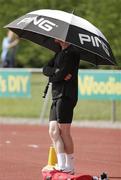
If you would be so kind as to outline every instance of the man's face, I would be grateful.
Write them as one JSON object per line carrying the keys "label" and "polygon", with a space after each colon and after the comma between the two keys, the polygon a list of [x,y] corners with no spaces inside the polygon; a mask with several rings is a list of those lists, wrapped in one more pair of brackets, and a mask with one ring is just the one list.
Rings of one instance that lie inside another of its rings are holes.
{"label": "man's face", "polygon": [[69,46],[69,43],[61,41],[62,40],[55,39],[55,41],[54,39],[55,43],[59,44],[62,48],[65,48]]}
{"label": "man's face", "polygon": [[63,45],[64,42],[61,41],[57,39],[54,39],[55,43],[59,44],[60,46]]}

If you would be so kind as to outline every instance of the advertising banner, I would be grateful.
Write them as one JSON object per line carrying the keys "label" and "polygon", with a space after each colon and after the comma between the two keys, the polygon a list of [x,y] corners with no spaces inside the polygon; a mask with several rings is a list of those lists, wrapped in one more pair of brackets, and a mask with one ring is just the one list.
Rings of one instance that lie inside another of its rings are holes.
{"label": "advertising banner", "polygon": [[106,70],[79,70],[78,77],[78,82],[79,86],[78,95],[79,99],[95,99],[108,100],[106,99],[115,100],[121,100],[121,73],[120,71]]}
{"label": "advertising banner", "polygon": [[30,95],[30,72],[29,72],[26,70],[10,70],[12,71],[7,70],[3,69],[5,70],[0,70],[0,97],[30,97],[31,93]]}

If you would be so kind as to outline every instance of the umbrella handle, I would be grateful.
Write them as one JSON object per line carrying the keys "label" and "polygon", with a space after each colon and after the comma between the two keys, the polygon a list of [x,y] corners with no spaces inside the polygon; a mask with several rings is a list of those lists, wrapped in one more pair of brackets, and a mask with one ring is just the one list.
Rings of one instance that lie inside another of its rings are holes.
{"label": "umbrella handle", "polygon": [[48,82],[45,88],[44,93],[42,97],[45,98],[47,94],[49,86],[49,82]]}

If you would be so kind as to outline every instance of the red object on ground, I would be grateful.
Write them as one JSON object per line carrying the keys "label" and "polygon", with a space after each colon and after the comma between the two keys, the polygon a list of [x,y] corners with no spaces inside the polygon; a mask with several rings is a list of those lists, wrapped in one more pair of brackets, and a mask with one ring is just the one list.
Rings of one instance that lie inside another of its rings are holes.
{"label": "red object on ground", "polygon": [[55,170],[51,171],[46,171],[42,172],[43,178],[43,180],[92,180],[93,177],[89,175],[70,175],[66,173],[58,172]]}

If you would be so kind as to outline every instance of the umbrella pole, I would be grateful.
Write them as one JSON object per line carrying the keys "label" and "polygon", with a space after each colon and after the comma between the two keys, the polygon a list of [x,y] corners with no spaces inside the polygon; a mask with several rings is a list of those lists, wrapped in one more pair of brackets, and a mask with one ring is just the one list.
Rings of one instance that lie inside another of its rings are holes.
{"label": "umbrella pole", "polygon": [[40,116],[40,120],[42,124],[44,121],[45,115],[48,108],[47,109],[51,95],[51,83],[46,86],[48,86],[45,93],[47,94],[44,96],[45,100],[44,101],[42,110]]}
{"label": "umbrella pole", "polygon": [[112,100],[111,106],[111,110],[112,114],[111,117],[111,121],[114,122],[116,121],[116,104],[115,100]]}

